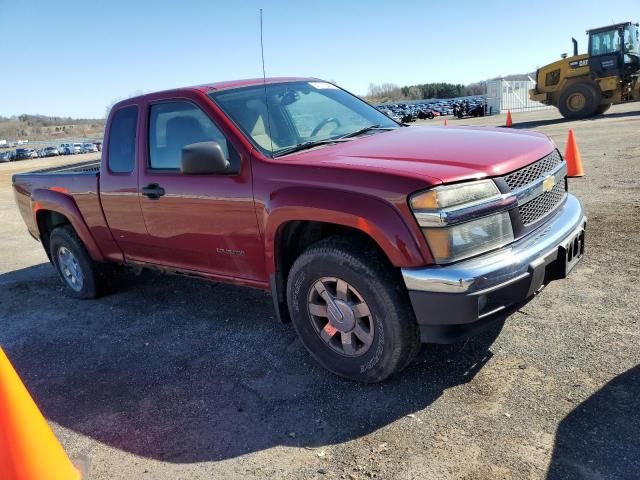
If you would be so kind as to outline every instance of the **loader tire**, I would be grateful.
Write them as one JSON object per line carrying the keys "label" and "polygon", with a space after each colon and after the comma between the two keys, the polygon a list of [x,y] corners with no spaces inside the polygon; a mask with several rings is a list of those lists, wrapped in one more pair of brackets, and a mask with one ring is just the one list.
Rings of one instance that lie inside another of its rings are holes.
{"label": "loader tire", "polygon": [[596,110],[596,115],[602,114],[609,110],[612,104],[608,103],[609,104],[600,104]]}
{"label": "loader tire", "polygon": [[601,93],[597,85],[585,82],[581,82],[570,85],[564,89],[560,96],[558,108],[563,117],[573,120],[587,118],[595,115],[600,103]]}

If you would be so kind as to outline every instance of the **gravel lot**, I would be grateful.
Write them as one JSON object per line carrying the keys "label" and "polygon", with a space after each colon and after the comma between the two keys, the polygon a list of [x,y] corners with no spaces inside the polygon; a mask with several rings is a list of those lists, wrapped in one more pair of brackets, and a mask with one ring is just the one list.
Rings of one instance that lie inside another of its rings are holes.
{"label": "gravel lot", "polygon": [[[503,328],[461,345],[423,347],[417,363],[382,385],[362,386],[336,378],[312,363],[290,326],[275,322],[270,297],[259,291],[149,273],[122,276],[119,292],[94,302],[67,299],[40,246],[29,237],[15,207],[10,186],[11,174],[80,158],[42,159],[0,165],[0,240],[4,248],[0,261],[0,342],[71,457],[88,456],[91,479],[419,479],[636,479],[640,470],[640,256],[640,104],[613,107],[605,117],[566,123],[554,110],[513,115],[516,128],[533,128],[552,137],[563,151],[568,128],[573,128],[580,146],[587,176],[569,183],[585,205],[589,219],[586,256],[566,281],[555,282],[507,321]],[[499,125],[505,117],[449,120],[449,124]],[[443,124],[434,119],[425,125]]]}

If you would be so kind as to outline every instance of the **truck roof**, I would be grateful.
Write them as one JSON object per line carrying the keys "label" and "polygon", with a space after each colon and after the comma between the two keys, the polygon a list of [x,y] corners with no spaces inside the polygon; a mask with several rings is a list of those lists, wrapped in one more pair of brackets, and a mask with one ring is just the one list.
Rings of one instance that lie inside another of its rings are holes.
{"label": "truck roof", "polygon": [[630,25],[633,25],[638,26],[638,24],[633,22],[624,22],[622,23],[614,24],[596,28],[587,30],[586,33],[589,34],[599,33],[602,32],[616,29],[626,27]]}
{"label": "truck roof", "polygon": [[262,85],[264,83],[269,84],[299,81],[317,81],[317,78],[303,77],[267,77],[266,79],[260,78],[227,81],[201,85],[196,86],[192,88],[207,92],[215,90],[220,90],[245,87],[258,85]]}
{"label": "truck roof", "polygon": [[220,82],[184,87],[170,89],[152,92],[128,98],[114,105],[114,107],[124,103],[128,103],[132,100],[162,93],[175,92],[187,90],[197,91],[205,93],[209,93],[215,91],[246,87],[265,84],[273,84],[300,81],[319,81],[319,79],[311,77],[268,77],[265,79],[261,78],[245,79]]}

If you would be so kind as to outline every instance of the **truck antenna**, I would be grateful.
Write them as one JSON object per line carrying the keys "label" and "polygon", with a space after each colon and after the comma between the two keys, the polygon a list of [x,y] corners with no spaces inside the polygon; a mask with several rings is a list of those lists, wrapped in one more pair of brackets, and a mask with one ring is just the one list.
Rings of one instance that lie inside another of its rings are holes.
{"label": "truck antenna", "polygon": [[265,106],[267,113],[267,132],[270,140],[271,150],[272,155],[273,153],[273,141],[271,133],[270,116],[270,112],[266,84],[266,74],[264,56],[263,31],[263,11],[260,7],[260,35],[261,57],[262,63],[263,83],[265,102]]}

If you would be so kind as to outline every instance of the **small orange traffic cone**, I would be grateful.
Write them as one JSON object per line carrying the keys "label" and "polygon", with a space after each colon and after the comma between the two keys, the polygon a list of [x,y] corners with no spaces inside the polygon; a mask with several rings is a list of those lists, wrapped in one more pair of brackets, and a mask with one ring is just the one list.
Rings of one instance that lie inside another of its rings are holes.
{"label": "small orange traffic cone", "polygon": [[67,456],[52,431],[7,358],[4,352],[0,347],[0,480],[81,480],[81,474]]}
{"label": "small orange traffic cone", "polygon": [[580,177],[584,176],[584,173],[581,159],[581,155],[572,129],[569,129],[567,143],[564,156],[567,163],[567,177]]}
{"label": "small orange traffic cone", "polygon": [[445,127],[448,126],[448,120],[446,119],[444,119],[444,125]]}
{"label": "small orange traffic cone", "polygon": [[506,120],[505,126],[508,127],[512,127],[512,118],[510,110],[508,110]]}

